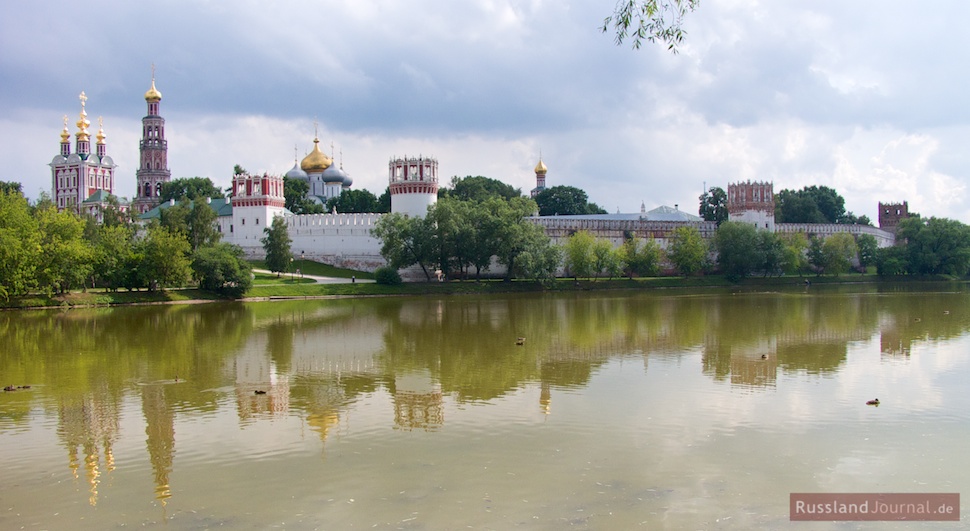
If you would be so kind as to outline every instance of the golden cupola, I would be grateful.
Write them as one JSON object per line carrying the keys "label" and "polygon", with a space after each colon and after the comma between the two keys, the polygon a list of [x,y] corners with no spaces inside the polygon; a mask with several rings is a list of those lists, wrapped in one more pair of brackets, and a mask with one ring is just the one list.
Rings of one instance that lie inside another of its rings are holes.
{"label": "golden cupola", "polygon": [[300,168],[308,174],[317,173],[321,173],[332,165],[332,159],[329,157],[319,149],[319,139],[315,137],[314,140],[314,149],[301,161]]}
{"label": "golden cupola", "polygon": [[154,76],[153,75],[151,87],[145,94],[145,98],[146,102],[155,103],[159,102],[162,98],[162,94],[156,89],[155,84]]}
{"label": "golden cupola", "polygon": [[63,118],[64,126],[60,136],[62,144],[69,142],[70,135],[68,127],[68,118],[65,114]]}
{"label": "golden cupola", "polygon": [[543,162],[540,157],[538,164],[535,167],[534,172],[537,174],[546,174],[547,172],[547,168],[545,164]]}
{"label": "golden cupola", "polygon": [[97,140],[97,144],[101,145],[105,144],[106,135],[103,129],[103,117],[99,117],[99,130],[97,136],[96,135]]}
{"label": "golden cupola", "polygon": [[87,114],[85,109],[85,105],[87,98],[84,92],[82,91],[79,97],[81,104],[81,109],[77,123],[78,131],[76,135],[79,141],[88,141],[90,137],[87,127],[90,126],[90,122],[87,118]]}

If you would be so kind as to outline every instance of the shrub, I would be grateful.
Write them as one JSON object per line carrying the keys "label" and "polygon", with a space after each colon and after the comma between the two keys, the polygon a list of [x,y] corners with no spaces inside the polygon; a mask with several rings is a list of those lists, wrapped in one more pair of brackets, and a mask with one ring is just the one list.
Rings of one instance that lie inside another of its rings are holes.
{"label": "shrub", "polygon": [[398,285],[402,283],[401,277],[396,269],[388,266],[383,266],[374,271],[376,284],[391,285]]}

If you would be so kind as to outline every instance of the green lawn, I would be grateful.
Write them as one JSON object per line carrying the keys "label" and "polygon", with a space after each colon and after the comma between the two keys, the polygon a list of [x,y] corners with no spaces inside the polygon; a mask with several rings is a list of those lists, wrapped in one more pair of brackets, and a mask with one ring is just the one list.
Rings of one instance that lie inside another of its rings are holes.
{"label": "green lawn", "polygon": [[[334,267],[329,265],[308,260],[302,260],[296,257],[291,265],[291,273],[295,273],[299,268],[305,275],[321,276],[341,278],[350,278],[354,276],[359,279],[373,279],[374,277],[372,273]],[[249,263],[256,269],[268,269],[264,261],[254,260]]]}

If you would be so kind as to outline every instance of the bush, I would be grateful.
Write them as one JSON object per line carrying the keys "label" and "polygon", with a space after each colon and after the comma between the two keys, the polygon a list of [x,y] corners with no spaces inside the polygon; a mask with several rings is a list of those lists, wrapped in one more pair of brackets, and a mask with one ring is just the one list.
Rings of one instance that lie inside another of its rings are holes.
{"label": "bush", "polygon": [[398,285],[402,283],[401,277],[396,269],[387,266],[383,266],[374,271],[376,284],[391,285]]}

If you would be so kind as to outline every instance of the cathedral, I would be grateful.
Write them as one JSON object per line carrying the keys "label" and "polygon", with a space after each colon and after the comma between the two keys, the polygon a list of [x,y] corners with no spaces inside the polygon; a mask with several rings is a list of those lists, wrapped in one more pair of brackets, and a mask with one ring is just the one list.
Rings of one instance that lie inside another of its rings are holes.
{"label": "cathedral", "polygon": [[88,128],[91,124],[87,117],[86,107],[87,97],[83,91],[79,96],[81,107],[77,126],[75,150],[72,154],[67,115],[64,116],[64,127],[61,134],[60,151],[49,164],[52,176],[52,200],[59,210],[71,209],[81,213],[91,213],[100,219],[103,207],[107,205],[108,196],[113,195],[115,180],[115,165],[111,157],[107,155],[106,138],[103,126],[103,120],[99,118],[99,130],[97,134],[95,152],[91,152],[90,134]]}

